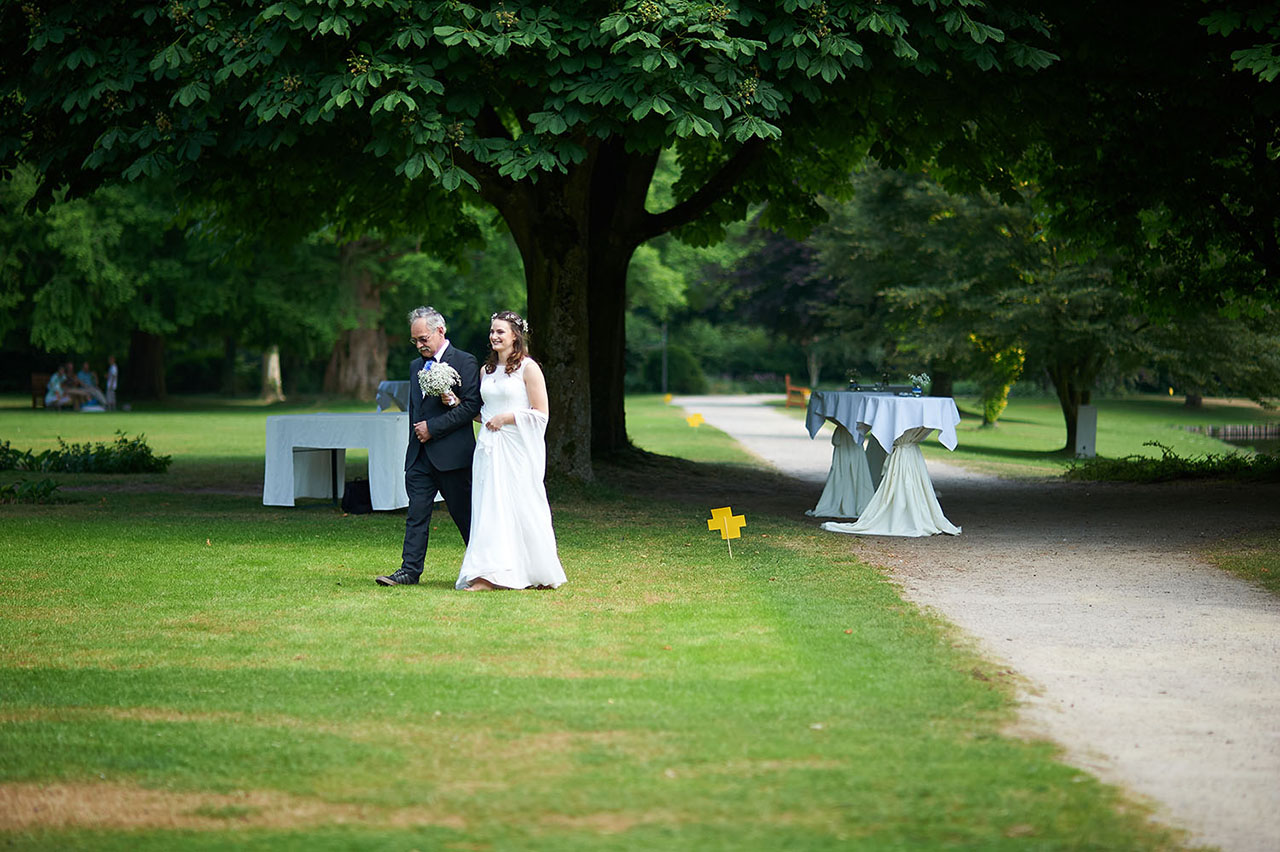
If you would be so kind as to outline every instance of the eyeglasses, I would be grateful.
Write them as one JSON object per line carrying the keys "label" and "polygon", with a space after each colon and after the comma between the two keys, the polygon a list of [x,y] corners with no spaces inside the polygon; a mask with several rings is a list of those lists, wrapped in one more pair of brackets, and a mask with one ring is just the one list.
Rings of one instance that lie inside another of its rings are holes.
{"label": "eyeglasses", "polygon": [[429,345],[435,335],[427,335],[429,336],[417,337],[410,337],[410,342],[414,344],[423,345]]}

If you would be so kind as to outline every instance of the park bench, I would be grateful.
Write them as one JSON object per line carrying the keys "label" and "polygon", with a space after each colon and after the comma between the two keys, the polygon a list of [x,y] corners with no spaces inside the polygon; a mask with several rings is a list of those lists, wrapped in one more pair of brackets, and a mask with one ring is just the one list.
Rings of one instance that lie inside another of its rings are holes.
{"label": "park bench", "polygon": [[33,372],[31,375],[31,383],[32,405],[33,409],[40,407],[44,407],[44,399],[50,374],[46,373],[37,373]]}
{"label": "park bench", "polygon": [[791,407],[793,403],[801,407],[806,407],[810,393],[810,388],[792,384],[790,374],[785,374],[784,379],[785,383],[786,399],[785,403],[786,407]]}

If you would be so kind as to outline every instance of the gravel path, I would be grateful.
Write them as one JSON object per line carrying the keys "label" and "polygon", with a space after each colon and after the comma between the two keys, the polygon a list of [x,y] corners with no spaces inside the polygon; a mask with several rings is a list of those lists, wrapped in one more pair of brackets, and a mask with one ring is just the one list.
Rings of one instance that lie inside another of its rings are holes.
{"label": "gravel path", "polygon": [[[909,600],[934,610],[975,638],[984,656],[1005,662],[1023,677],[1022,732],[1050,738],[1064,747],[1065,759],[1151,803],[1159,820],[1189,830],[1192,842],[1240,852],[1280,850],[1280,600],[1207,564],[1200,555],[1207,545],[1262,531],[1280,533],[1280,487],[1176,483],[1147,486],[1004,480],[929,461],[929,466],[943,509],[964,534],[920,539],[831,535],[832,547],[848,547],[866,561],[886,567]],[[675,402],[730,435],[781,472],[815,483],[809,505],[794,507],[797,512],[816,504],[830,461],[829,427],[812,442],[800,422],[760,403],[769,397],[678,397]]]}

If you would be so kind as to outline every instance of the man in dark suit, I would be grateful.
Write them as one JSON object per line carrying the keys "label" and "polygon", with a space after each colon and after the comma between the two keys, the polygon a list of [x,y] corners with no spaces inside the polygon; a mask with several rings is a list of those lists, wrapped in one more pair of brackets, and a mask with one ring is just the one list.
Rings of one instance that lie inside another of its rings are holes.
{"label": "man in dark suit", "polygon": [[[423,572],[435,495],[441,493],[465,544],[470,538],[472,466],[475,442],[472,424],[481,407],[479,366],[475,357],[452,346],[445,336],[445,320],[434,308],[420,307],[409,313],[411,340],[422,356],[412,362],[410,373],[409,410],[410,435],[405,465],[406,489],[409,499],[401,567],[391,575],[376,577],[376,583],[385,586],[417,584]],[[420,387],[418,377],[431,361],[451,365],[459,374],[460,384],[444,396],[424,395]]]}

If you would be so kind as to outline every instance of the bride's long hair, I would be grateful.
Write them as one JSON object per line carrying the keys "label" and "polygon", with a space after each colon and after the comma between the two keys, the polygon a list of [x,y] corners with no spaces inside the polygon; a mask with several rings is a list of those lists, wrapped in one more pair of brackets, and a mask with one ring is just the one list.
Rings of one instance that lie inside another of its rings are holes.
{"label": "bride's long hair", "polygon": [[[519,367],[524,358],[528,355],[527,342],[529,330],[527,321],[515,312],[503,310],[493,314],[490,321],[501,320],[506,322],[512,330],[514,339],[511,352],[507,359],[504,372],[510,374]],[[495,372],[498,361],[498,353],[491,348],[484,369],[486,373],[491,374]]]}

